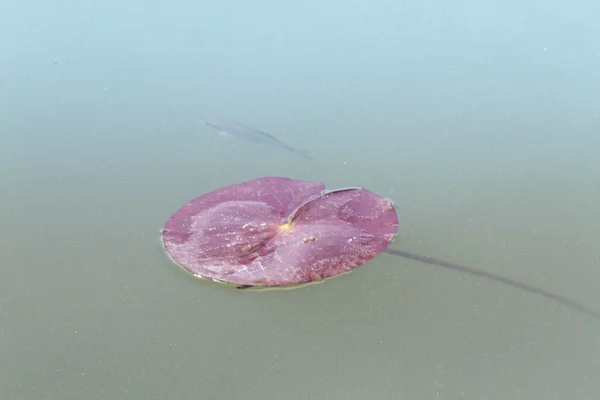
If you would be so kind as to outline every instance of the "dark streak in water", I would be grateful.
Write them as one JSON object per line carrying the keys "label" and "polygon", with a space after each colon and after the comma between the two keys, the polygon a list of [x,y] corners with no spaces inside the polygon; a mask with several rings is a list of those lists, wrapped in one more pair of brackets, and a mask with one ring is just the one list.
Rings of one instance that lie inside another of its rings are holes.
{"label": "dark streak in water", "polygon": [[390,254],[413,260],[462,272],[487,279],[495,281],[518,288],[527,292],[539,295],[571,308],[600,320],[600,312],[591,309],[562,296],[504,277],[472,268],[432,258],[394,249],[387,249],[383,252]]}

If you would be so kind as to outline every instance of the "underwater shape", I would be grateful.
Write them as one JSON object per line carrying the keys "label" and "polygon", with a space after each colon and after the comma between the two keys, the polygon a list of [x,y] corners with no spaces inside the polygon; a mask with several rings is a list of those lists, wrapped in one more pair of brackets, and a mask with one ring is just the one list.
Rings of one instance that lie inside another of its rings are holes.
{"label": "underwater shape", "polygon": [[215,190],[190,201],[168,219],[162,233],[163,245],[173,261],[199,277],[246,286],[284,286],[305,283],[332,277],[362,265],[387,248],[397,233],[398,219],[393,203],[363,188],[353,188],[325,191],[325,184],[277,177],[264,177]]}
{"label": "underwater shape", "polygon": [[225,136],[234,137],[248,142],[267,145],[273,147],[273,148],[284,149],[301,157],[308,160],[313,160],[312,156],[306,150],[290,146],[273,135],[261,130],[239,123],[215,120],[213,119],[200,119],[199,121],[203,124],[217,131],[220,135]]}

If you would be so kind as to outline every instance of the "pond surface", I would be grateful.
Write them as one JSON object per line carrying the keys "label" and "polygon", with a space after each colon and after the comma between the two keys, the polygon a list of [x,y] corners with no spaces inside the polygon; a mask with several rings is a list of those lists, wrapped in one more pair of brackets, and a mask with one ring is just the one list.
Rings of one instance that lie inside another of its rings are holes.
{"label": "pond surface", "polygon": [[[247,292],[196,279],[169,261],[161,246],[160,231],[168,217],[189,200],[217,188],[261,176],[280,176],[325,182],[329,188],[361,186],[394,200],[400,220],[399,236],[390,247],[472,267],[548,290],[596,310],[600,309],[600,46],[599,4],[538,1],[491,6],[478,2],[304,2],[299,5],[270,1],[244,2],[239,0],[205,5],[182,1],[162,5],[133,2],[15,3],[0,14],[0,176],[0,399],[44,399],[462,399],[600,399],[600,321],[539,296],[494,282],[384,253],[350,273],[320,284],[287,291]],[[312,161],[266,144],[218,135],[200,122],[212,118],[239,122],[271,134],[289,146],[310,152]]]}

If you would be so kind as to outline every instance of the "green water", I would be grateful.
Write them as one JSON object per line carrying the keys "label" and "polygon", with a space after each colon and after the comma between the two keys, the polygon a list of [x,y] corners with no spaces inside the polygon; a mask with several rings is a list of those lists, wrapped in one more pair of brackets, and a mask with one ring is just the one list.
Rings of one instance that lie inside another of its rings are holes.
{"label": "green water", "polygon": [[[598,5],[534,1],[526,14],[519,2],[493,7],[477,3],[308,2],[297,5],[263,1],[251,3],[233,1],[210,6],[184,2],[163,5],[129,2],[37,4],[12,1],[0,15],[0,399],[476,399],[600,399],[600,322],[536,295],[478,278],[385,254],[351,273],[320,284],[287,291],[246,292],[193,278],[169,261],[161,248],[160,230],[168,217],[188,200],[219,187],[266,175],[324,181],[329,188],[363,186],[395,201],[400,219],[400,233],[392,247],[478,268],[545,289],[600,310],[600,157],[600,73]],[[260,128],[295,147],[307,149],[315,159],[310,162],[287,152],[218,136],[197,122],[199,118],[226,118]]]}

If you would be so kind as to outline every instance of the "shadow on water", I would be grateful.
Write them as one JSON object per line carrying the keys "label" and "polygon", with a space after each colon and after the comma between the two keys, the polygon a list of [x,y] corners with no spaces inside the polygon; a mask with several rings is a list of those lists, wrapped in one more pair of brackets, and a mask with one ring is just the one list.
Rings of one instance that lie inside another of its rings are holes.
{"label": "shadow on water", "polygon": [[600,321],[600,312],[591,309],[562,296],[555,294],[533,286],[504,277],[487,272],[437,259],[404,251],[389,248],[384,251],[385,253],[417,261],[431,265],[442,267],[480,277],[505,284],[525,291],[531,293],[539,295],[575,310],[588,315]]}

